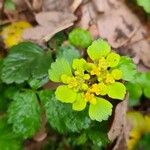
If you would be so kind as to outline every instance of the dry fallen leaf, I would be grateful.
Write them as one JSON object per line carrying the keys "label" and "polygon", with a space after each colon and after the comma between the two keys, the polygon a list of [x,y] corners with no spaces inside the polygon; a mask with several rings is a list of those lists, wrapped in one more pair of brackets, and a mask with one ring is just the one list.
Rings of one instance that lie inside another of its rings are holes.
{"label": "dry fallen leaf", "polygon": [[93,0],[93,3],[95,7],[98,12],[105,12],[109,11],[109,6],[107,0],[103,1],[105,0]]}
{"label": "dry fallen leaf", "polygon": [[76,18],[72,13],[66,12],[61,12],[54,11],[50,12],[42,12],[36,15],[36,21],[37,21],[39,25],[33,28],[24,31],[23,38],[26,40],[31,40],[39,43],[43,43],[44,41],[48,41],[52,36],[58,32],[59,32],[73,25],[73,21],[77,20],[76,19]]}
{"label": "dry fallen leaf", "polygon": [[69,7],[70,7],[70,3],[71,5],[73,0],[43,0],[43,11],[68,11]]}
{"label": "dry fallen leaf", "polygon": [[82,27],[80,28],[88,29],[90,25],[94,22],[95,22],[96,16],[97,15],[95,11],[95,9],[91,2],[87,2],[89,3],[85,3],[81,8],[81,10],[82,16],[78,24],[78,26]]}
{"label": "dry fallen leaf", "polygon": [[64,24],[64,22],[72,22],[76,20],[76,18],[72,13],[56,11],[51,11],[47,12],[41,12],[35,15],[35,18],[38,24],[42,26],[51,26],[49,27],[54,26],[58,26],[58,24]]}
{"label": "dry fallen leaf", "polygon": [[117,104],[116,108],[115,106],[114,118],[110,129],[108,133],[108,138],[109,136],[110,141],[113,141],[119,137],[122,132],[125,132],[125,129],[124,131],[126,124],[126,117],[127,107],[128,99],[128,95],[127,95],[124,101],[121,102]]}

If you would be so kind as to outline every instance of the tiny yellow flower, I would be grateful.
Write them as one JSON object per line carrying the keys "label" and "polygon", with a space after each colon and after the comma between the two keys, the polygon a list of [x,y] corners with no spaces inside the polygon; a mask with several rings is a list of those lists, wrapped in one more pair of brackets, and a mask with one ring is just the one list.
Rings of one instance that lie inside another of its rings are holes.
{"label": "tiny yellow flower", "polygon": [[92,104],[96,104],[96,99],[94,95],[95,94],[93,94],[88,91],[87,91],[84,96],[86,101],[91,103]]}
{"label": "tiny yellow flower", "polygon": [[100,93],[100,90],[99,85],[95,83],[95,85],[94,83],[90,89],[90,91],[96,94],[97,95],[101,94]]}
{"label": "tiny yellow flower", "polygon": [[99,61],[98,65],[100,69],[105,70],[108,68],[108,64],[105,58],[103,57],[102,56],[99,60]]}
{"label": "tiny yellow flower", "polygon": [[105,81],[106,84],[110,84],[115,83],[115,81],[112,75],[108,73],[106,76]]}
{"label": "tiny yellow flower", "polygon": [[97,85],[99,85],[100,95],[106,95],[107,93],[107,86],[102,82]]}
{"label": "tiny yellow flower", "polygon": [[100,74],[100,69],[95,65],[93,65],[92,68],[91,73],[90,71],[91,75],[94,75],[99,76]]}

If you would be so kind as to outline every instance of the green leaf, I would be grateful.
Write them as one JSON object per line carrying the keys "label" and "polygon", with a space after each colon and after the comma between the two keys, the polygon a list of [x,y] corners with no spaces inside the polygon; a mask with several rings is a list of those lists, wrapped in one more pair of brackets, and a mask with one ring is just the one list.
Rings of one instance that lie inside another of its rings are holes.
{"label": "green leaf", "polygon": [[8,10],[15,10],[16,7],[14,2],[11,0],[4,0],[4,8]]}
{"label": "green leaf", "polygon": [[72,65],[73,69],[76,70],[84,71],[86,68],[86,64],[87,64],[85,59],[81,58],[79,59],[74,59]]}
{"label": "green leaf", "polygon": [[[1,76],[1,72],[3,64],[3,59],[0,58],[0,74]],[[0,81],[1,83],[1,78]]]}
{"label": "green leaf", "polygon": [[78,136],[72,137],[71,136],[71,140],[72,140],[74,145],[84,145],[86,142],[88,137],[87,136],[85,132],[82,132],[84,133],[80,133]]}
{"label": "green leaf", "polygon": [[62,58],[62,57],[66,59],[70,64],[71,65],[72,65],[73,59],[78,58],[80,57],[80,53],[79,52],[76,48],[71,45],[68,45],[60,47],[58,51],[57,58]]}
{"label": "green leaf", "polygon": [[14,46],[10,49],[10,53],[8,55],[4,60],[2,71],[1,79],[6,83],[11,83],[15,82],[17,83],[21,83],[29,79],[30,78],[41,78],[47,75],[47,71],[50,65],[51,61],[51,55],[49,54],[44,52],[43,49],[38,46],[37,45],[30,42],[23,42],[19,44],[15,46]]}
{"label": "green leaf", "polygon": [[7,124],[7,118],[5,116],[1,116],[0,119],[0,149],[3,150],[22,150],[22,142],[21,138],[17,137],[12,131],[11,128],[12,127]]}
{"label": "green leaf", "polygon": [[96,104],[90,104],[89,111],[89,115],[92,120],[95,120],[100,122],[104,120],[107,120],[108,118],[112,113],[112,104],[108,101],[102,98],[98,98],[97,96],[97,100]]}
{"label": "green leaf", "polygon": [[67,41],[67,39],[66,35],[67,37],[66,33],[62,32],[60,32],[56,33],[48,42],[48,47],[49,45],[50,49],[54,49],[55,50],[56,49],[57,50],[62,44],[66,39]]}
{"label": "green leaf", "polygon": [[4,96],[8,99],[13,100],[15,95],[19,92],[19,88],[21,88],[21,86],[13,85],[4,85],[6,86],[3,94],[4,94]]}
{"label": "green leaf", "polygon": [[0,84],[0,94],[1,92],[0,97],[0,113],[2,113],[6,111],[8,107],[10,101],[5,97],[5,91],[7,87],[5,84]]}
{"label": "green leaf", "polygon": [[53,128],[58,130],[58,131],[62,133],[73,132],[78,132],[82,130],[83,129],[87,129],[89,126],[91,122],[88,116],[86,111],[79,112],[75,111],[73,111],[70,104],[64,104],[58,101],[55,96],[56,95],[52,94],[52,91],[41,91],[39,94],[40,98],[43,103],[44,107],[46,111],[46,115],[48,119],[48,121]]}
{"label": "green leaf", "polygon": [[135,149],[139,150],[143,150],[141,149],[145,150],[149,150],[150,144],[150,133],[145,133],[147,134],[144,134],[138,142],[135,148]]}
{"label": "green leaf", "polygon": [[99,39],[95,41],[92,43],[93,44],[89,46],[87,50],[87,52],[89,56],[92,60],[97,60],[101,57],[103,56],[106,57],[109,53],[111,51],[111,47],[110,46],[107,42],[101,39]]}
{"label": "green leaf", "polygon": [[55,62],[51,64],[51,67],[48,71],[49,75],[49,79],[53,81],[54,82],[61,82],[61,76],[65,74],[65,75],[72,76],[71,68],[69,63],[66,59],[62,58],[57,58]]}
{"label": "green leaf", "polygon": [[72,109],[78,111],[83,111],[81,110],[85,109],[87,101],[86,103],[86,101],[82,95],[83,94],[77,94],[76,100],[75,101],[72,105]]}
{"label": "green leaf", "polygon": [[133,62],[131,58],[124,56],[122,56],[118,65],[117,68],[121,70],[123,74],[122,79],[128,81],[133,81],[135,78],[136,72],[137,74],[136,67],[136,66]]}
{"label": "green leaf", "polygon": [[14,133],[15,133],[20,136],[24,138],[25,139],[29,137],[31,137],[36,133],[40,126],[40,108],[38,103],[37,98],[34,92],[30,91],[24,91],[26,92],[21,92],[16,94],[14,100],[9,107],[8,112],[8,123],[12,124],[13,125],[13,129]]}
{"label": "green leaf", "polygon": [[141,86],[137,83],[135,83],[127,82],[125,86],[126,86],[127,90],[129,93],[129,106],[134,106],[138,104],[141,96],[142,96],[142,90]]}
{"label": "green leaf", "polygon": [[150,87],[146,88],[144,88],[144,96],[148,98],[150,98]]}
{"label": "green leaf", "polygon": [[108,125],[108,120],[107,122],[105,121],[101,122],[100,124],[96,122],[97,123],[92,124],[93,126],[87,130],[87,133],[89,138],[92,142],[93,144],[99,146],[97,147],[102,147],[106,146],[109,142],[108,135],[107,136],[109,126]]}
{"label": "green leaf", "polygon": [[69,33],[69,39],[70,43],[77,47],[86,48],[91,44],[93,40],[91,34],[87,31],[83,29],[79,28],[77,28],[75,29]]}
{"label": "green leaf", "polygon": [[14,85],[7,85],[3,83],[1,83],[0,86],[0,94],[1,92],[0,97],[0,113],[2,113],[6,111],[9,105],[9,104],[13,98],[14,96],[18,91],[18,87]]}
{"label": "green leaf", "polygon": [[137,4],[142,7],[144,8],[145,12],[150,13],[150,1],[148,0],[137,0]]}
{"label": "green leaf", "polygon": [[108,89],[107,92],[108,96],[114,99],[116,99],[123,100],[125,96],[126,92],[126,87],[124,86],[125,85],[119,82],[115,82],[115,83],[108,85]]}
{"label": "green leaf", "polygon": [[42,78],[36,79],[32,79],[28,80],[28,83],[32,89],[37,89],[41,87],[47,83],[48,83],[49,80],[47,76]]}
{"label": "green leaf", "polygon": [[139,83],[142,87],[142,88],[147,87],[149,87],[150,85],[150,72],[138,72],[136,76],[135,82]]}
{"label": "green leaf", "polygon": [[150,72],[140,72],[142,73],[139,72],[136,77],[135,82],[136,82],[142,87],[144,95],[146,96],[144,97],[150,98]]}
{"label": "green leaf", "polygon": [[77,94],[75,91],[67,87],[69,86],[66,85],[62,85],[58,87],[55,92],[56,98],[60,101],[66,103],[72,103],[76,100]]}
{"label": "green leaf", "polygon": [[106,60],[108,63],[110,67],[116,67],[118,64],[120,60],[120,55],[116,54],[118,53],[111,52],[110,55],[109,53],[106,59]]}

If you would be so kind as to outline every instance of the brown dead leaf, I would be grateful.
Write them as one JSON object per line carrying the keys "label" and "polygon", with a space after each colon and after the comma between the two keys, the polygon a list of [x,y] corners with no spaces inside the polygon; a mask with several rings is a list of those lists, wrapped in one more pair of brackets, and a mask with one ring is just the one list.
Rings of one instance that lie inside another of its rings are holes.
{"label": "brown dead leaf", "polygon": [[99,33],[97,27],[97,25],[96,24],[92,24],[89,28],[89,31],[94,39],[97,39],[99,37]]}
{"label": "brown dead leaf", "polygon": [[126,47],[128,49],[133,49],[134,51],[134,53],[135,57],[142,61],[145,65],[145,66],[150,67],[150,41],[147,39],[146,38],[148,32],[147,31],[144,27],[141,27],[137,32],[133,38],[131,40]]}
{"label": "brown dead leaf", "polygon": [[72,5],[73,0],[43,0],[43,11],[68,11],[68,8],[69,10],[71,3]]}
{"label": "brown dead leaf", "polygon": [[22,7],[26,8],[26,5],[24,0],[12,0],[15,4],[18,8],[19,7],[24,8]]}
{"label": "brown dead leaf", "polygon": [[117,9],[112,9],[106,13],[103,14],[98,16],[97,22],[100,35],[102,38],[106,38],[113,47],[116,48],[121,47],[124,42],[131,37],[129,36],[131,35],[139,28],[140,24],[139,20],[133,15],[125,5],[122,5],[120,4]]}
{"label": "brown dead leaf", "polygon": [[126,124],[126,118],[127,106],[128,100],[128,96],[127,94],[125,100],[117,104],[116,108],[115,106],[114,118],[112,122],[111,128],[110,129],[108,133],[108,138],[109,136],[110,141],[113,141],[118,138],[121,134],[125,133],[126,129],[125,130]]}
{"label": "brown dead leaf", "polygon": [[93,0],[93,3],[97,11],[101,13],[102,11],[102,13],[105,12],[109,11],[109,6],[107,0],[103,1],[105,0]]}
{"label": "brown dead leaf", "polygon": [[78,24],[78,26],[79,26],[85,29],[88,29],[90,25],[94,22],[94,24],[97,16],[97,15],[95,11],[95,9],[92,3],[91,2],[87,2],[89,3],[86,3],[82,6],[81,11],[82,15],[81,19]]}
{"label": "brown dead leaf", "polygon": [[50,12],[43,12],[36,15],[36,19],[39,24],[39,26],[25,30],[23,34],[23,38],[26,40],[31,40],[39,43],[43,43],[44,41],[48,41],[52,36],[58,32],[59,32],[73,25],[73,21],[77,20],[76,19],[76,18],[73,14],[65,12],[59,12],[54,11]]}
{"label": "brown dead leaf", "polygon": [[58,24],[64,24],[64,22],[72,22],[76,20],[76,18],[72,13],[64,12],[52,11],[48,11],[50,12],[42,12],[35,15],[35,18],[39,25],[44,26],[58,26]]}
{"label": "brown dead leaf", "polygon": [[2,0],[0,0],[0,12],[2,9]]}

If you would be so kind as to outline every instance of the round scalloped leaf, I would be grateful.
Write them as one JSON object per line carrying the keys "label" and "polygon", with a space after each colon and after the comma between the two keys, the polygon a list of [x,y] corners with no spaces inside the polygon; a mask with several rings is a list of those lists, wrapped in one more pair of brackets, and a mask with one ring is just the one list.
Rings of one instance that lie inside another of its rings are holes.
{"label": "round scalloped leaf", "polygon": [[73,69],[78,70],[84,70],[84,69],[86,65],[86,60],[82,58],[80,59],[74,59],[72,65]]}
{"label": "round scalloped leaf", "polygon": [[150,98],[150,87],[146,87],[145,89],[144,87],[144,96],[148,98]]}
{"label": "round scalloped leaf", "polygon": [[55,92],[56,98],[62,102],[67,103],[72,103],[76,100],[77,94],[76,92],[69,88],[68,87],[67,85],[62,85],[58,87]]}
{"label": "round scalloped leaf", "polygon": [[108,87],[108,91],[107,92],[108,96],[114,99],[116,99],[123,100],[125,96],[126,92],[126,87],[124,86],[125,85],[119,82],[115,82],[115,83],[109,85]]}
{"label": "round scalloped leaf", "polygon": [[147,98],[150,98],[150,72],[139,72],[138,74],[137,72],[136,81],[139,85],[140,83],[141,88],[142,87],[144,94]]}
{"label": "round scalloped leaf", "polygon": [[141,86],[137,83],[127,82],[125,86],[126,86],[127,90],[129,93],[129,106],[134,106],[138,104],[139,104],[140,98],[142,95],[142,90]]}
{"label": "round scalloped leaf", "polygon": [[82,95],[83,94],[77,94],[77,96],[76,100],[72,105],[72,109],[78,111],[83,111],[81,110],[85,109],[86,105],[86,101]]}
{"label": "round scalloped leaf", "polygon": [[110,67],[116,67],[119,63],[120,59],[120,55],[113,52],[110,53],[110,55],[109,53],[106,59],[106,60]]}
{"label": "round scalloped leaf", "polygon": [[11,124],[10,126],[7,121],[7,116],[5,115],[1,115],[0,118],[0,149],[3,150],[22,150],[23,148],[23,142],[21,138],[12,132]]}
{"label": "round scalloped leaf", "polygon": [[73,61],[73,60],[77,58],[80,58],[80,53],[79,52],[74,46],[70,45],[63,45],[65,46],[61,46],[58,51],[57,54],[57,58],[62,58],[62,57],[66,59],[70,64],[71,66]]}
{"label": "round scalloped leaf", "polygon": [[36,79],[45,77],[48,74],[47,71],[51,63],[52,59],[51,60],[51,55],[48,51],[48,53],[45,53],[43,49],[37,45],[33,43],[29,42],[22,42],[17,45],[12,47],[9,51],[9,54],[5,58],[3,62],[3,67],[1,71],[1,77],[2,81],[8,84],[15,82],[16,83],[22,83],[30,78]]}
{"label": "round scalloped leaf", "polygon": [[62,58],[57,58],[55,62],[51,64],[51,67],[48,71],[50,81],[51,80],[54,82],[61,82],[61,76],[64,74],[70,76],[72,76],[71,68],[69,63],[66,59]]}
{"label": "round scalloped leaf", "polygon": [[117,67],[118,70],[119,68],[122,72],[122,79],[128,81],[133,81],[135,78],[136,72],[137,74],[136,67],[136,66],[133,62],[131,58],[124,56],[122,56]]}
{"label": "round scalloped leaf", "polygon": [[89,115],[92,120],[96,120],[100,122],[104,120],[107,120],[108,118],[112,113],[112,107],[113,107],[111,103],[105,99],[101,98],[96,97],[98,98],[97,99],[96,104],[90,104],[89,111]]}
{"label": "round scalloped leaf", "polygon": [[111,48],[109,44],[105,41],[101,39],[99,39],[95,41],[92,43],[93,44],[89,46],[87,50],[87,52],[89,56],[92,60],[97,60],[101,57],[104,56],[102,57],[106,57],[109,53],[111,50]]}
{"label": "round scalloped leaf", "polygon": [[13,132],[17,135],[22,137],[25,139],[26,139],[33,136],[39,129],[40,127],[41,119],[40,121],[40,116],[41,112],[40,107],[38,103],[36,95],[33,91],[27,90],[23,92],[18,92],[14,97],[14,101],[11,103],[8,109],[8,123],[12,124],[13,130]]}
{"label": "round scalloped leaf", "polygon": [[74,45],[75,46],[83,48],[87,48],[92,42],[93,40],[91,34],[87,31],[83,29],[79,28],[78,28],[74,29],[74,30],[70,32],[69,37],[69,39],[70,43]]}

